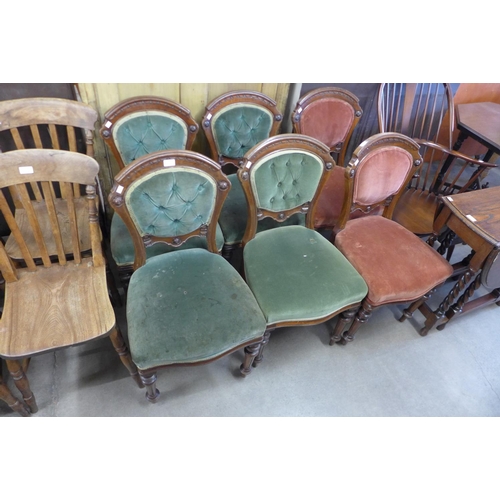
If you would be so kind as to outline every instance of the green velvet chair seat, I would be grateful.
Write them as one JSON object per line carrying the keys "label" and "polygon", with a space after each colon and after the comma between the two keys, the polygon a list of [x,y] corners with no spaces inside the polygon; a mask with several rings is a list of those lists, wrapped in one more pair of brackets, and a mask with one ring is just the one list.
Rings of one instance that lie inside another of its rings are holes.
{"label": "green velvet chair seat", "polygon": [[[316,321],[351,305],[361,302],[368,292],[366,283],[350,263],[330,242],[313,230],[300,226],[287,226],[258,233],[244,248],[245,277],[260,306],[266,317],[268,325],[294,321]],[[279,286],[273,286],[273,282],[279,283]]]}
{"label": "green velvet chair seat", "polygon": [[[118,266],[133,265],[135,255],[133,242],[129,232],[123,220],[117,215],[113,213],[110,232],[110,244],[112,256]],[[146,249],[146,258],[148,258],[176,250],[177,248],[162,244],[156,244]],[[207,249],[206,238],[192,237],[179,248],[182,250],[190,248],[200,248]],[[221,251],[224,244],[224,238],[220,226],[217,224],[216,237],[217,248]]]}
{"label": "green velvet chair seat", "polygon": [[[421,297],[451,276],[453,268],[447,261],[425,242],[396,222],[380,216],[369,216],[359,219],[348,221],[344,229],[337,234],[335,244],[365,279],[369,288],[367,299],[371,305],[376,307],[386,304],[398,302],[412,302]],[[380,245],[381,240],[389,244]]]}
{"label": "green velvet chair seat", "polygon": [[[247,205],[245,195],[237,174],[228,175],[232,186],[224,204],[219,218],[219,222],[224,238],[225,245],[236,245],[241,243],[245,232],[247,221]],[[280,223],[270,218],[266,218],[258,222],[257,232],[259,232],[273,228],[291,225],[305,225],[305,214],[295,214],[285,221]]]}
{"label": "green velvet chair seat", "polygon": [[141,370],[174,364],[206,361],[217,357],[246,342],[262,339],[266,326],[265,319],[253,295],[237,271],[222,257],[202,249],[188,249],[181,252],[173,252],[151,258],[132,275],[129,286],[127,304],[128,336],[133,360]]}

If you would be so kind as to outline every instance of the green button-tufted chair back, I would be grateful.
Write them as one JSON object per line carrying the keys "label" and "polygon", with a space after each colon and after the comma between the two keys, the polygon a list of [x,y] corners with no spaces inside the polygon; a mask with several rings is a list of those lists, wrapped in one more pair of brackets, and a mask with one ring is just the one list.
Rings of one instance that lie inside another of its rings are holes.
{"label": "green button-tufted chair back", "polygon": [[209,144],[212,158],[221,165],[231,164],[237,167],[246,152],[261,141],[277,134],[283,117],[276,107],[276,102],[262,93],[249,91],[231,91],[220,96],[207,105],[205,114],[202,120],[203,128]]}
{"label": "green button-tufted chair back", "polygon": [[306,214],[306,227],[313,228],[312,218],[318,195],[334,165],[333,161],[326,146],[315,139],[299,134],[284,134],[266,140],[250,150],[246,155],[238,175],[246,196],[249,207],[249,218],[245,234],[243,239],[244,243],[253,237],[257,229],[257,221],[269,217],[278,222],[285,222],[295,214]]}
{"label": "green button-tufted chair back", "polygon": [[160,112],[148,111],[144,111],[131,114],[117,121],[113,130],[113,137],[124,164],[127,165],[133,161],[147,154],[163,150],[176,149],[185,149],[188,135],[188,129],[186,123],[174,115]]}
{"label": "green button-tufted chair back", "polygon": [[213,252],[218,253],[216,239],[217,221],[222,204],[230,188],[230,183],[217,164],[203,155],[188,151],[175,150],[149,154],[134,162],[117,175],[109,197],[110,203],[127,227],[132,237],[135,254],[134,270],[143,265],[146,259],[145,247],[164,246],[178,248],[189,240],[205,240],[194,246],[204,247]]}
{"label": "green button-tufted chair back", "polygon": [[203,172],[197,171],[190,167],[179,167],[166,170],[157,170],[142,178],[129,187],[125,200],[129,212],[141,236],[150,235],[171,238],[191,233],[203,225],[208,226],[211,220],[216,197],[217,187],[213,178]]}
{"label": "green button-tufted chair back", "polygon": [[100,133],[116,160],[121,169],[143,156],[158,151],[174,149],[190,149],[197,134],[199,128],[188,109],[176,102],[157,96],[139,96],[121,101],[108,110],[105,114]]}
{"label": "green button-tufted chair back", "polygon": [[270,136],[271,130],[273,124],[274,116],[268,109],[262,107],[244,103],[239,104],[233,104],[222,110],[213,117],[212,122],[214,137],[220,155],[230,158],[241,158],[249,149]]}

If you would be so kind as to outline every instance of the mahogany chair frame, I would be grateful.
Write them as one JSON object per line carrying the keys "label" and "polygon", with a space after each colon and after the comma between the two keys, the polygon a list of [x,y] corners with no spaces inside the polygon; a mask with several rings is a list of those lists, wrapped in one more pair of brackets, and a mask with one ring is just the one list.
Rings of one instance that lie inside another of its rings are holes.
{"label": "mahogany chair frame", "polygon": [[[299,213],[305,214],[305,227],[314,231],[314,219],[317,202],[322,189],[327,182],[330,174],[336,163],[330,155],[329,148],[321,142],[313,138],[300,134],[281,134],[260,143],[250,150],[245,157],[238,172],[238,177],[243,187],[249,209],[249,215],[246,230],[242,242],[243,249],[257,234],[257,222],[268,216],[278,222],[283,222],[294,214]],[[251,171],[256,162],[277,151],[286,149],[298,149],[309,152],[321,158],[324,164],[324,170],[314,196],[312,200],[289,210],[277,211],[270,211],[258,206],[251,185]],[[303,325],[304,326],[321,324],[346,311],[351,311],[353,315],[358,309],[361,303],[356,303],[345,307],[319,319],[298,321],[286,321],[268,324],[263,341],[251,366],[256,367],[263,359],[263,352],[269,341],[271,333],[277,328]],[[343,325],[337,325],[335,329],[331,335],[340,336],[339,329]]]}
{"label": "mahogany chair frame", "polygon": [[[6,359],[7,367],[32,414],[38,409],[25,372],[26,362],[31,356],[86,342],[95,338],[109,336],[121,360],[140,387],[141,382],[116,323],[106,284],[106,265],[102,247],[95,186],[99,166],[93,158],[83,154],[65,151],[31,149],[14,151],[0,155],[0,189],[14,187],[27,214],[40,256],[33,255],[17,225],[15,218],[4,195],[0,190],[0,208],[23,255],[23,263],[13,261],[0,243],[0,266],[5,282],[5,302],[0,324],[0,357]],[[85,187],[88,220],[92,254],[89,258],[80,246],[73,187],[76,183]],[[38,185],[43,195],[51,226],[51,236],[57,249],[56,259],[49,254],[45,240],[48,236],[43,234],[26,185]],[[51,185],[58,182],[67,205],[72,246],[71,258],[66,254],[55,206],[55,193]],[[27,300],[32,300],[30,314],[25,309]]]}
{"label": "mahogany chair frame", "polygon": [[[224,202],[231,187],[231,183],[222,171],[220,166],[205,156],[195,152],[180,150],[171,150],[147,155],[137,160],[118,173],[109,195],[109,202],[116,212],[124,221],[132,236],[135,251],[134,272],[146,263],[146,248],[156,244],[164,244],[177,248],[181,247],[189,238],[200,237],[207,239],[207,251],[220,255],[216,242],[216,225]],[[210,222],[189,233],[173,237],[161,237],[148,234],[141,236],[131,216],[125,201],[128,189],[140,178],[158,171],[164,171],[177,165],[204,172],[212,177],[218,186],[215,204]],[[183,366],[194,366],[209,363],[240,349],[245,348],[245,358],[240,368],[242,375],[247,375],[251,370],[251,366],[258,353],[263,337],[258,337],[235,347],[214,358],[207,360],[185,363],[177,363],[157,366],[153,369],[145,370],[138,369],[139,375],[147,390],[146,397],[151,402],[156,402],[160,393],[156,387],[157,371],[168,367]]]}
{"label": "mahogany chair frame", "polygon": [[192,116],[190,110],[178,103],[163,97],[146,95],[129,98],[119,102],[110,108],[104,115],[103,124],[99,131],[101,136],[113,155],[118,164],[120,170],[124,169],[127,165],[124,164],[123,159],[118,149],[113,136],[113,130],[117,123],[124,118],[134,113],[151,111],[162,112],[178,117],[186,124],[187,132],[185,149],[191,149],[198,132],[199,126]]}
{"label": "mahogany chair frame", "polygon": [[211,158],[219,164],[224,170],[231,167],[240,168],[244,158],[233,158],[222,155],[219,150],[212,127],[212,123],[213,117],[225,108],[234,104],[248,104],[262,107],[269,111],[274,117],[269,136],[273,136],[279,133],[279,130],[283,120],[283,116],[278,109],[275,101],[264,94],[254,91],[231,91],[221,95],[212,101],[206,106],[206,110],[201,123],[207,139],[210,150]]}
{"label": "mahogany chair frame", "polygon": [[[294,132],[300,134],[304,134],[308,135],[304,129],[301,119],[308,106],[326,99],[338,99],[345,102],[350,105],[353,109],[354,114],[352,124],[346,131],[344,140],[330,147],[330,153],[335,160],[337,165],[344,166],[346,151],[352,134],[363,114],[363,111],[359,103],[359,98],[347,90],[337,87],[324,87],[312,90],[301,97],[296,104],[291,118]],[[336,118],[332,116],[332,121]]]}
{"label": "mahogany chair frame", "polygon": [[[395,209],[408,181],[420,167],[422,160],[419,150],[419,143],[399,133],[382,133],[371,137],[362,143],[354,152],[351,160],[346,168],[345,200],[338,224],[335,228],[331,238],[334,243],[337,234],[345,228],[351,213],[358,210],[367,213],[378,207],[383,209],[382,215],[377,215],[391,220]],[[361,161],[374,150],[385,145],[397,146],[409,152],[413,159],[413,167],[409,172],[405,180],[398,191],[392,195],[372,205],[366,205],[353,202],[354,180],[358,168]],[[359,327],[369,319],[373,311],[379,307],[395,304],[408,303],[406,299],[383,304],[379,306],[373,306],[369,301],[367,296],[362,302],[358,311],[349,310],[339,316],[335,331],[331,334],[330,345],[337,343],[343,345],[352,341]],[[413,303],[405,310],[399,321],[411,318],[414,312],[424,303],[428,300],[435,289],[433,289]],[[351,322],[350,329],[342,334],[342,329]]]}

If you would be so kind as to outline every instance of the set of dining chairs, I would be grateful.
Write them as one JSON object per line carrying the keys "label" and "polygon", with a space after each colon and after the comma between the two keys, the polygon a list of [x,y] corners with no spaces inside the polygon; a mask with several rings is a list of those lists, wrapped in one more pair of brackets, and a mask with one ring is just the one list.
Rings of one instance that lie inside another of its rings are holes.
{"label": "set of dining chairs", "polygon": [[[145,388],[148,401],[158,401],[157,372],[162,368],[211,362],[234,351],[245,350],[240,372],[245,377],[263,360],[263,352],[275,328],[317,324],[333,320],[329,345],[349,343],[376,308],[390,304],[408,304],[399,321],[411,317],[453,273],[453,266],[421,237],[433,233],[433,227],[405,227],[404,205],[415,211],[412,220],[436,215],[440,193],[469,189],[489,164],[459,154],[424,134],[424,129],[393,131],[400,109],[390,111],[385,97],[389,90],[382,83],[379,94],[381,131],[360,143],[346,165],[345,151],[362,114],[357,97],[342,88],[328,87],[310,92],[299,99],[292,115],[293,133],[279,133],[283,118],[272,99],[258,92],[228,92],[207,105],[201,124],[210,150],[209,156],[191,150],[200,128],[187,108],[162,97],[144,96],[123,100],[105,113],[99,133],[120,168],[106,199],[99,183],[99,165],[93,157],[93,135],[98,113],[83,103],[58,99],[22,99],[0,102],[0,133],[6,133],[0,158],[0,209],[2,214],[0,266],[4,282],[4,301],[0,325],[0,353],[23,400],[16,398],[0,378],[0,398],[24,417],[38,410],[26,374],[31,356],[107,336],[136,384]],[[117,288],[126,290],[127,344],[117,325],[112,303],[120,300]],[[242,267],[232,265],[233,251],[242,248]],[[452,163],[444,174],[437,159]],[[397,96],[408,96],[417,89],[400,89]],[[118,269],[118,284],[109,268],[111,264]],[[441,122],[453,108],[441,108]],[[111,218],[106,215],[106,205],[114,209]],[[425,210],[414,206],[425,198]]]}

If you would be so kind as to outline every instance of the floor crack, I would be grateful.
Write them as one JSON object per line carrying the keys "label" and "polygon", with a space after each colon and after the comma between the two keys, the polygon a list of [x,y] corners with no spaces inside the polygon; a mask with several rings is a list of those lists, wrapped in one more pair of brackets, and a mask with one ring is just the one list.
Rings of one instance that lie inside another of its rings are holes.
{"label": "floor crack", "polygon": [[57,374],[57,367],[58,369],[57,360],[57,351],[54,351],[53,354],[52,380],[50,391],[51,401],[52,403],[50,407],[51,409],[51,416],[56,417],[57,415],[57,406],[59,402],[59,390]]}

